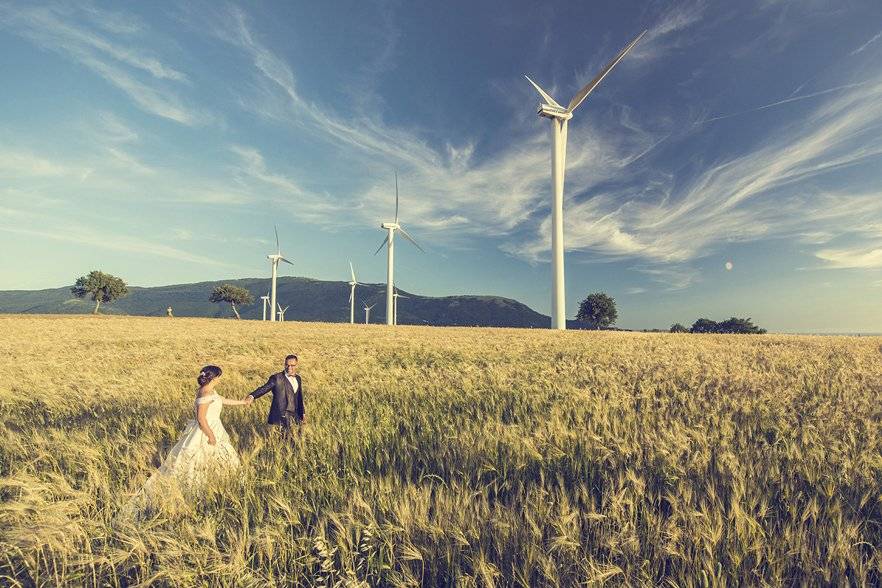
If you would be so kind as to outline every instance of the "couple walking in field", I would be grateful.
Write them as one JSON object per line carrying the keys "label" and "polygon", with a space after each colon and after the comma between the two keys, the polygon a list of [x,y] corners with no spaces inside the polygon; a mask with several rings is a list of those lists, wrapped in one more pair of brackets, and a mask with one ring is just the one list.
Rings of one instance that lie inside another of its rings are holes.
{"label": "couple walking in field", "polygon": [[238,453],[232,444],[220,416],[224,406],[249,406],[257,399],[271,392],[272,400],[267,421],[269,425],[280,432],[283,439],[290,440],[294,435],[299,436],[301,428],[305,421],[302,380],[298,373],[298,357],[292,353],[286,357],[284,371],[269,376],[268,381],[241,400],[226,399],[215,390],[222,373],[221,367],[213,365],[204,366],[197,377],[198,386],[193,408],[194,418],[188,422],[178,440],[155,473],[150,477],[141,490],[123,509],[129,514],[137,514],[146,504],[158,488],[171,484],[179,484],[185,489],[191,489],[201,482],[207,472],[235,469],[239,464]]}

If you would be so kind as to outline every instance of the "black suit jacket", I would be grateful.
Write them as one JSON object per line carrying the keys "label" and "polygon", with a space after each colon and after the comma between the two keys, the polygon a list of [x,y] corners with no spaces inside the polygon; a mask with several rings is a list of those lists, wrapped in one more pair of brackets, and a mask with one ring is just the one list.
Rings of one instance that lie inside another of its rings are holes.
{"label": "black suit jacket", "polygon": [[266,383],[255,390],[250,394],[255,400],[268,392],[272,392],[272,401],[267,423],[272,424],[281,424],[282,416],[286,411],[295,415],[296,422],[300,423],[303,419],[305,412],[303,397],[303,385],[299,374],[294,376],[298,384],[298,389],[294,397],[294,406],[289,406],[288,397],[294,390],[283,371],[270,376]]}

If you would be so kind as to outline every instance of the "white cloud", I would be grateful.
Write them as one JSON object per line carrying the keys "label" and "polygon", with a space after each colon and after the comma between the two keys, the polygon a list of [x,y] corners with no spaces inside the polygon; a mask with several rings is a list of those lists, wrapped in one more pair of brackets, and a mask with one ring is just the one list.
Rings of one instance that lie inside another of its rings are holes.
{"label": "white cloud", "polygon": [[61,177],[76,178],[82,180],[88,177],[93,171],[90,167],[73,165],[50,160],[27,151],[9,150],[0,146],[0,178],[9,179],[27,177]]}
{"label": "white cloud", "polygon": [[127,235],[108,233],[106,230],[77,225],[67,222],[62,226],[50,226],[45,221],[40,229],[9,225],[0,225],[0,231],[96,247],[104,249],[153,257],[160,257],[202,265],[230,267],[228,263],[216,259],[195,254],[160,243],[156,243]]}
{"label": "white cloud", "polygon": [[825,249],[820,250],[815,253],[816,257],[828,263],[827,267],[837,269],[875,269],[882,268],[882,243],[877,243],[875,246],[867,247],[862,246],[849,248]]}
{"label": "white cloud", "polygon": [[[204,123],[212,119],[209,115],[186,107],[167,82],[187,82],[187,75],[163,62],[143,49],[133,45],[132,35],[143,32],[143,26],[138,22],[117,13],[106,12],[93,6],[88,6],[79,11],[62,4],[51,4],[46,6],[0,7],[0,21],[13,32],[44,48],[84,65],[127,94],[139,108],[149,113],[190,126]],[[129,35],[124,42],[109,39],[104,32],[95,30],[96,26],[116,35],[122,33]],[[145,81],[138,79],[139,74],[149,74]]]}
{"label": "white cloud", "polygon": [[882,38],[882,31],[881,31],[875,35],[869,40],[865,43],[853,51],[849,54],[853,56],[862,52],[868,48],[872,44],[881,38]]}

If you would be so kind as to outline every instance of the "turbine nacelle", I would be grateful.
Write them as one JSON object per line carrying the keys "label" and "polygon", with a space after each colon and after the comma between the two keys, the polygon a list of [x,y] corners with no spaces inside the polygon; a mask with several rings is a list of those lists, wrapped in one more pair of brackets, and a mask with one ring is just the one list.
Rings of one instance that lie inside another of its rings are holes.
{"label": "turbine nacelle", "polygon": [[385,222],[380,225],[382,229],[389,229],[396,230],[400,228],[400,225],[396,222]]}
{"label": "turbine nacelle", "polygon": [[537,110],[537,114],[542,117],[545,117],[550,119],[555,118],[562,120],[568,120],[573,118],[573,114],[565,109],[544,103],[540,103]]}

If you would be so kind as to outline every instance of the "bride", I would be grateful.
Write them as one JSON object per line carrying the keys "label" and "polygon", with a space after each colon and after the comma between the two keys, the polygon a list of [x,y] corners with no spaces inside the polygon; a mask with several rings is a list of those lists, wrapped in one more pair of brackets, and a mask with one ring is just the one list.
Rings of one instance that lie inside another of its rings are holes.
{"label": "bride", "polygon": [[187,423],[180,437],[158,469],[147,481],[143,487],[123,508],[121,515],[138,515],[151,503],[151,497],[161,495],[175,485],[184,492],[193,493],[205,479],[206,475],[212,472],[231,471],[239,466],[239,457],[220,419],[220,415],[224,405],[249,405],[254,399],[233,400],[222,397],[214,389],[223,371],[217,366],[209,365],[201,369],[197,379],[199,385],[194,404],[194,418]]}

